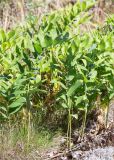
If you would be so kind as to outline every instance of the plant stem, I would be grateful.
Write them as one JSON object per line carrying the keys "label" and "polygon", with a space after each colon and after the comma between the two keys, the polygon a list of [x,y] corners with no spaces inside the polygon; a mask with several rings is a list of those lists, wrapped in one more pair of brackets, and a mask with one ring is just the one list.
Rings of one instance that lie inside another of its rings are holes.
{"label": "plant stem", "polygon": [[87,106],[85,109],[84,115],[82,128],[81,136],[83,139],[83,137],[85,130],[86,125],[87,113]]}
{"label": "plant stem", "polygon": [[68,122],[67,135],[67,148],[69,148],[69,113],[68,115]]}
{"label": "plant stem", "polygon": [[68,112],[68,123],[67,136],[67,147],[70,151],[71,149],[71,140],[72,126],[72,120],[71,113],[71,109],[69,109]]}
{"label": "plant stem", "polygon": [[71,136],[72,128],[72,124],[71,113],[71,109],[69,109],[69,148],[71,151]]}
{"label": "plant stem", "polygon": [[105,121],[105,125],[107,129],[108,123],[108,117],[109,109],[109,105],[108,103],[106,110]]}
{"label": "plant stem", "polygon": [[28,129],[27,142],[27,151],[28,151],[30,140],[30,118],[31,120],[30,114],[30,110],[28,113]]}
{"label": "plant stem", "polygon": [[29,83],[28,85],[28,90],[26,99],[27,103],[28,113],[28,127],[27,140],[27,153],[28,151],[30,140],[30,130],[31,124],[31,120],[30,107],[31,107],[29,93]]}

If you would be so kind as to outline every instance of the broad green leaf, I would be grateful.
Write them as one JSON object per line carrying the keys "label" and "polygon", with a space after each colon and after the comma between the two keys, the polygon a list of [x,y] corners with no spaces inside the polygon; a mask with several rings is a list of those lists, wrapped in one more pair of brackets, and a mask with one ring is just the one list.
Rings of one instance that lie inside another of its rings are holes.
{"label": "broad green leaf", "polygon": [[95,79],[97,76],[97,71],[96,70],[92,70],[90,73],[90,79]]}
{"label": "broad green leaf", "polygon": [[82,11],[86,9],[86,1],[82,1],[81,4],[81,9]]}
{"label": "broad green leaf", "polygon": [[21,73],[24,73],[24,68],[18,61],[17,63]]}
{"label": "broad green leaf", "polygon": [[76,98],[76,105],[78,105],[79,104],[87,98],[84,94],[83,96],[80,96]]}
{"label": "broad green leaf", "polygon": [[26,99],[22,97],[18,99],[14,102],[9,105],[8,108],[17,108],[23,105],[26,101]]}
{"label": "broad green leaf", "polygon": [[73,95],[77,88],[78,88],[82,85],[83,81],[81,80],[77,80],[69,89],[67,93],[67,96],[70,97]]}
{"label": "broad green leaf", "polygon": [[7,39],[9,39],[14,38],[15,32],[14,28],[13,30],[9,31],[7,35]]}
{"label": "broad green leaf", "polygon": [[37,75],[36,78],[36,83],[39,84],[37,83],[41,82],[41,75]]}
{"label": "broad green leaf", "polygon": [[67,103],[62,103],[62,107],[66,109],[69,107],[65,104]]}
{"label": "broad green leaf", "polygon": [[25,39],[24,37],[24,48],[27,49],[28,49],[32,52],[34,52],[34,47],[32,42],[32,38],[31,40],[29,36],[28,35]]}
{"label": "broad green leaf", "polygon": [[7,112],[7,109],[4,107],[0,106],[0,110]]}
{"label": "broad green leaf", "polygon": [[1,116],[6,119],[8,118],[6,114],[1,112],[0,110],[0,118]]}
{"label": "broad green leaf", "polygon": [[20,105],[19,107],[15,108],[9,108],[9,115],[15,114],[16,113],[20,110],[22,106]]}
{"label": "broad green leaf", "polygon": [[[39,54],[42,52],[42,48],[39,43],[34,43],[34,48],[36,53]],[[37,58],[37,55],[36,56]]]}

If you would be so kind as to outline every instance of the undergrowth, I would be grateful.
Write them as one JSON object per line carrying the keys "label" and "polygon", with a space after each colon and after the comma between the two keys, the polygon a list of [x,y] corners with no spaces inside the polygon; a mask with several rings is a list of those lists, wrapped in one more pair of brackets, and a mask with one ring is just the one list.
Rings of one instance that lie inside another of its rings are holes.
{"label": "undergrowth", "polygon": [[[42,121],[51,125],[53,121],[56,127],[61,119],[63,128],[67,123],[67,147],[71,150],[72,121],[76,122],[81,119],[80,133],[82,138],[85,131],[87,116],[90,111],[94,108],[107,108],[108,112],[109,101],[114,97],[114,48],[113,44],[114,40],[114,16],[112,15],[108,17],[103,27],[98,26],[91,30],[90,23],[92,16],[89,11],[94,5],[93,0],[89,0],[87,1],[79,1],[74,5],[70,5],[63,9],[44,15],[42,19],[32,18],[28,20],[26,24],[18,26],[10,31],[6,32],[2,29],[0,31],[0,118],[2,127],[1,132],[4,132],[5,125],[9,127],[8,131],[11,132],[11,137],[13,136],[13,140],[15,143],[15,135],[18,135],[20,139],[25,139],[25,148],[29,149],[33,141],[39,143],[43,142],[42,137],[32,136],[36,125],[43,124]],[[15,125],[18,121],[20,131],[16,134],[15,130],[13,127],[14,136],[12,132],[12,124]],[[47,132],[48,141],[51,133]],[[107,124],[107,111],[106,113],[106,126]],[[39,134],[44,135],[41,131]],[[43,141],[46,141],[45,137]]]}

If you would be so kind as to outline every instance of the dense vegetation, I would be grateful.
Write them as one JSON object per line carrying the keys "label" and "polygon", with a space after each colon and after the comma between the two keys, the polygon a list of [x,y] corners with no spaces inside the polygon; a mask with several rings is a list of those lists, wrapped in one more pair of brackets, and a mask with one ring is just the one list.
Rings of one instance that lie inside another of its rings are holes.
{"label": "dense vegetation", "polygon": [[[91,0],[78,2],[74,5],[70,5],[64,9],[45,15],[42,19],[38,20],[33,17],[29,19],[25,25],[21,26],[21,25],[11,31],[5,32],[2,28],[0,31],[0,119],[3,125],[15,123],[15,121],[19,121],[19,125],[23,124],[29,128],[33,124],[39,123],[51,115],[53,115],[55,111],[63,115],[67,113],[68,117],[68,127],[67,131],[68,143],[68,147],[70,147],[72,119],[79,119],[78,115],[82,112],[82,128],[81,135],[83,136],[86,123],[86,118],[89,111],[94,108],[103,106],[107,108],[111,99],[113,98],[114,94],[114,27],[114,16],[109,17],[103,27],[98,27],[91,30],[90,20],[92,17],[90,10],[95,3]],[[63,121],[66,123],[67,119]]]}

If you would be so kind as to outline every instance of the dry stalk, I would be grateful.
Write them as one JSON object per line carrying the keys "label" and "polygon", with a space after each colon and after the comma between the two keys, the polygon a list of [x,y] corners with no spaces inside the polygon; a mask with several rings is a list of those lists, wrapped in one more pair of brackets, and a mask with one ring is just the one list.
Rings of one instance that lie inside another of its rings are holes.
{"label": "dry stalk", "polygon": [[9,9],[8,5],[6,5],[6,9],[7,7],[5,15],[5,19],[3,27],[5,31],[7,30],[8,26],[8,21]]}
{"label": "dry stalk", "polygon": [[19,9],[20,9],[21,16],[21,20],[23,23],[25,19],[25,15],[24,4],[24,0],[19,0],[18,5]]}

